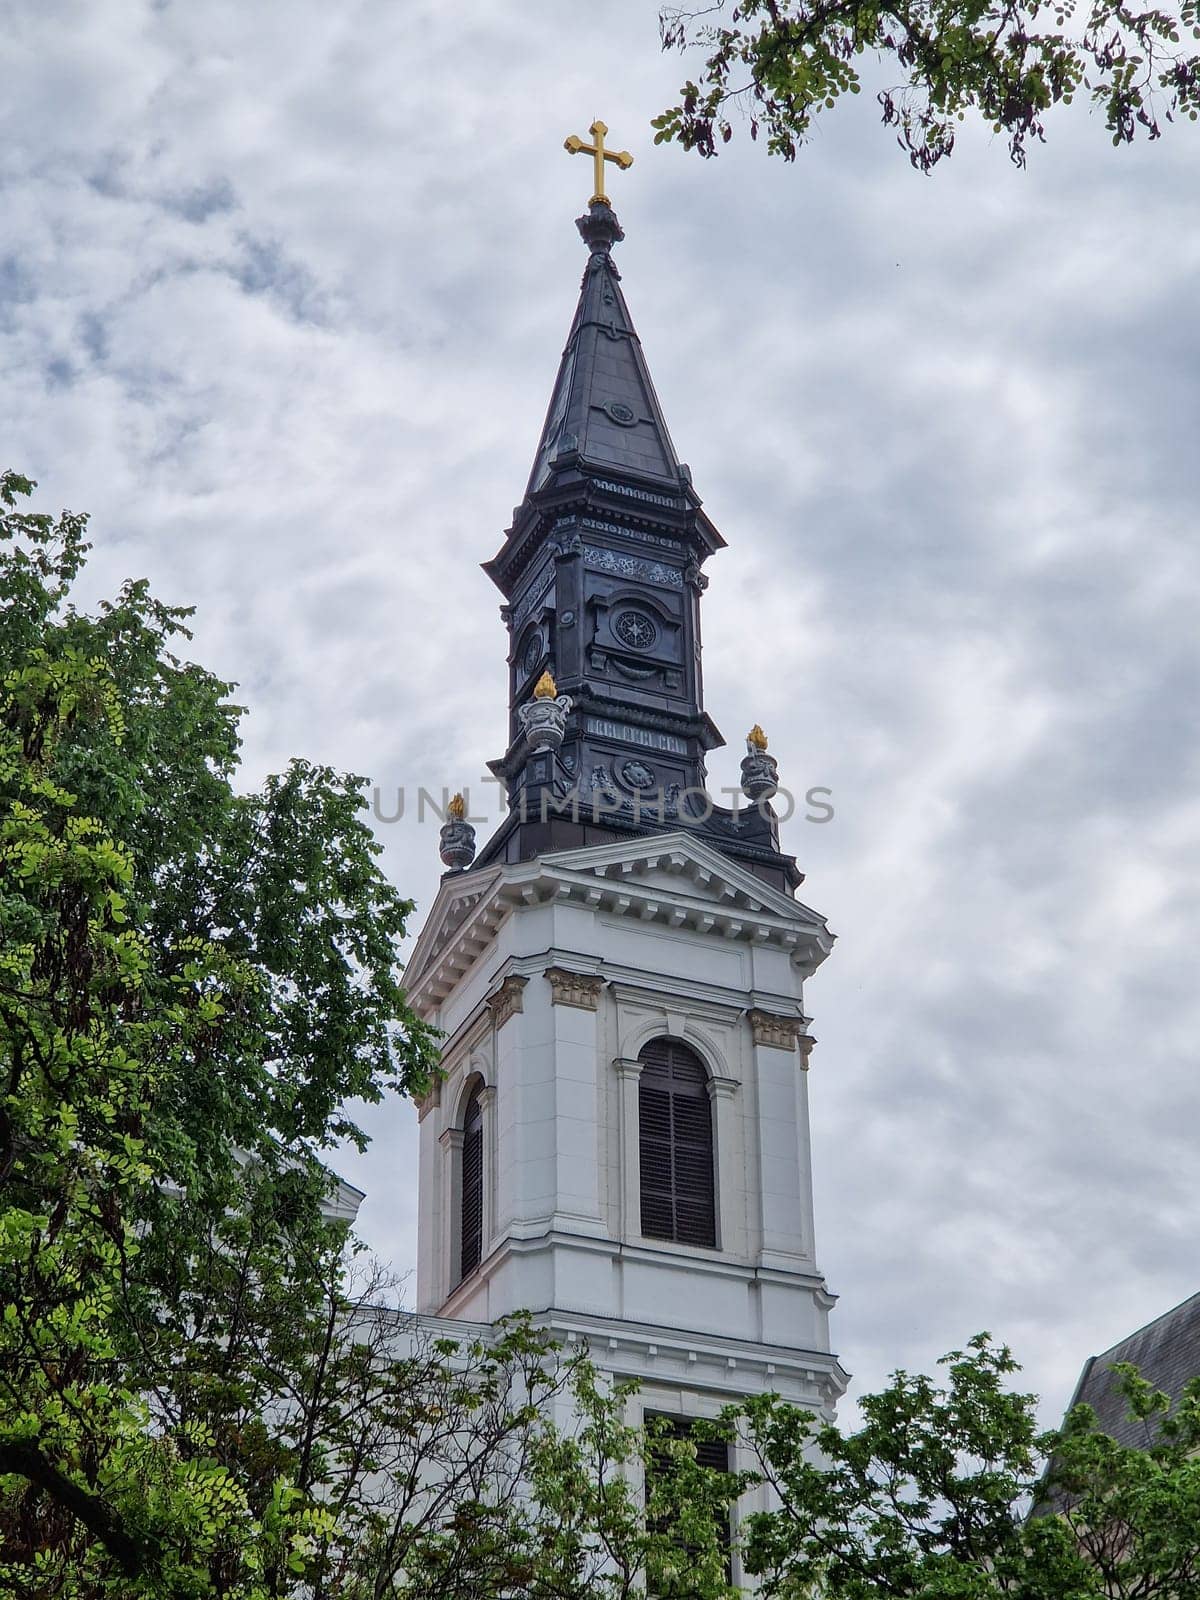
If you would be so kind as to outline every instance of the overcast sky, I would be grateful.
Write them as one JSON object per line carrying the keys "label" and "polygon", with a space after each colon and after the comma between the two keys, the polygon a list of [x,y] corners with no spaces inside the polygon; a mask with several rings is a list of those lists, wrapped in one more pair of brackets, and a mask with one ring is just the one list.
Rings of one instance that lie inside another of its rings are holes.
{"label": "overcast sky", "polygon": [[[523,489],[586,257],[572,224],[590,192],[590,166],[561,147],[599,114],[637,161],[610,186],[628,237],[617,260],[673,435],[729,548],[710,562],[705,617],[707,707],[730,742],[710,763],[714,784],[734,783],[745,727],[762,722],[789,787],[833,790],[832,823],[790,822],[785,837],[840,942],[809,990],[819,1258],[840,1301],[833,1338],[861,1393],[897,1365],[923,1366],[985,1326],[1010,1340],[1053,1417],[1085,1358],[1200,1287],[1200,1105],[1197,458],[1200,131],[1172,127],[1160,145],[1116,152],[1081,103],[1057,116],[1025,173],[978,127],[931,179],[912,172],[866,95],[836,113],[792,168],[739,139],[714,163],[652,144],[648,125],[682,80],[680,61],[659,55],[654,0],[265,3],[2,3],[0,322],[4,462],[41,480],[40,506],[93,512],[92,597],[144,574],[163,598],[197,604],[195,658],[241,685],[249,783],[298,753],[367,775],[385,791],[476,779],[505,741],[505,636],[481,561],[493,555]],[[342,1169],[366,1190],[365,1235],[401,1267],[414,1260],[415,1116],[401,1103],[369,1113],[374,1149]],[[436,828],[405,821],[379,829],[393,878],[427,908],[437,887]]]}

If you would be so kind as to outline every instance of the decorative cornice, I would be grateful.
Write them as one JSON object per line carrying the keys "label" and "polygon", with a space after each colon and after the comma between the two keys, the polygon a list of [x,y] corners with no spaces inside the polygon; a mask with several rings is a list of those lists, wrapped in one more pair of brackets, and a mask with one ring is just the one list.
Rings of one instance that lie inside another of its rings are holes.
{"label": "decorative cornice", "polygon": [[[637,842],[623,841],[559,852],[523,863],[486,869],[445,881],[406,971],[409,996],[421,1015],[428,1018],[485,951],[492,948],[499,925],[515,909],[555,901],[692,934],[782,949],[804,974],[816,969],[832,947],[834,937],[818,913],[767,885],[689,829]],[[667,874],[670,884],[652,880],[652,874]],[[795,1038],[781,1047],[794,1048]]]}
{"label": "decorative cornice", "polygon": [[[648,1383],[668,1381],[673,1389],[691,1394],[704,1393],[707,1402],[771,1389],[782,1393],[793,1403],[822,1409],[829,1416],[850,1381],[836,1355],[828,1351],[776,1346],[668,1327],[636,1323],[551,1307],[535,1316],[535,1325],[549,1330],[568,1350],[590,1350],[600,1367],[617,1375],[639,1377]],[[464,1352],[473,1343],[491,1344],[503,1331],[495,1325],[446,1316],[389,1313],[398,1340],[450,1339]],[[832,1303],[833,1297],[811,1288],[818,1304]]]}
{"label": "decorative cornice", "polygon": [[560,967],[546,968],[545,976],[551,985],[551,1001],[553,1005],[563,1005],[594,1012],[598,1010],[599,998],[604,986],[604,979],[597,975],[576,972]]}
{"label": "decorative cornice", "polygon": [[[803,1019],[793,1016],[784,1016],[753,1009],[747,1012],[752,1031],[754,1045],[793,1051],[803,1034],[804,1024]],[[803,1064],[807,1065],[807,1055]]]}
{"label": "decorative cornice", "polygon": [[511,975],[503,980],[494,994],[489,997],[487,1003],[490,1010],[495,1028],[499,1030],[510,1017],[517,1013],[523,1012],[523,993],[529,981],[525,976]]}

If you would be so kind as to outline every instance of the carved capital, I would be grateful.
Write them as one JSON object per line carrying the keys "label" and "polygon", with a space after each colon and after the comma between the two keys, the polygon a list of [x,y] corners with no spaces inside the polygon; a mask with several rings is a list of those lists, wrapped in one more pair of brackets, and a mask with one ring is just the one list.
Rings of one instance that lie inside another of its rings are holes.
{"label": "carved capital", "polygon": [[503,980],[493,995],[490,996],[487,1003],[491,1011],[494,1026],[498,1029],[513,1015],[523,1011],[523,992],[528,982],[527,978],[517,975],[510,975]]}
{"label": "carved capital", "polygon": [[417,1100],[418,1122],[422,1122],[428,1113],[437,1108],[441,1102],[441,1095],[442,1079],[439,1075],[433,1082],[426,1094]]}
{"label": "carved capital", "polygon": [[552,1004],[570,1006],[594,1012],[598,1009],[599,997],[604,985],[604,979],[597,975],[575,972],[559,967],[546,968],[545,976],[550,983]]}
{"label": "carved capital", "polygon": [[464,1140],[464,1129],[456,1127],[448,1127],[440,1134],[438,1142],[446,1151],[461,1151]]}
{"label": "carved capital", "polygon": [[802,1070],[809,1070],[809,1059],[813,1048],[817,1041],[813,1035],[802,1033],[798,1036],[797,1042],[800,1050]]}
{"label": "carved capital", "polygon": [[631,1058],[617,1057],[613,1064],[619,1079],[624,1080],[640,1080],[644,1064],[639,1058]]}
{"label": "carved capital", "polygon": [[751,1025],[753,1041],[756,1046],[763,1046],[793,1051],[803,1033],[804,1023],[802,1018],[783,1016],[758,1010],[750,1010],[747,1015]]}

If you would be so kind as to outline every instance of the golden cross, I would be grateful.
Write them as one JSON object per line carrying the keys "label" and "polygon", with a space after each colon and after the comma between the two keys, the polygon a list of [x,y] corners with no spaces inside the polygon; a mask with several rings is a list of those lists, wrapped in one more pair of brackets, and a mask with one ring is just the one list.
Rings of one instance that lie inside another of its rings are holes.
{"label": "golden cross", "polygon": [[595,191],[589,204],[610,204],[604,189],[604,161],[614,162],[624,171],[633,164],[633,157],[628,151],[610,151],[605,149],[604,139],[609,130],[603,122],[598,119],[591,124],[589,131],[595,142],[591,144],[585,143],[579,136],[571,135],[565,140],[564,147],[569,153],[584,153],[594,156],[595,178]]}

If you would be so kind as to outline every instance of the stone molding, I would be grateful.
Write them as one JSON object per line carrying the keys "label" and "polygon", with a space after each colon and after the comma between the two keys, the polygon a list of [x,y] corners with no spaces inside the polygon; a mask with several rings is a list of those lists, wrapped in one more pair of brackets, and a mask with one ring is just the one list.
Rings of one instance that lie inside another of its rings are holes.
{"label": "stone molding", "polygon": [[516,975],[510,975],[503,980],[494,994],[490,996],[487,1003],[491,1011],[494,1026],[498,1030],[514,1014],[523,1012],[523,992],[528,982],[527,978]]}
{"label": "stone molding", "polygon": [[613,1064],[619,1079],[627,1079],[640,1080],[644,1064],[639,1058],[616,1057]]}
{"label": "stone molding", "polygon": [[551,1004],[563,1005],[593,1012],[598,1010],[599,998],[604,986],[604,979],[598,975],[572,971],[556,966],[545,969],[545,976],[551,985]]}
{"label": "stone molding", "polygon": [[806,1071],[809,1069],[810,1057],[812,1050],[817,1041],[815,1037],[801,1032],[797,1039],[801,1055],[801,1068]]}
{"label": "stone molding", "polygon": [[790,1052],[795,1050],[797,1043],[803,1035],[804,1020],[794,1016],[784,1016],[753,1009],[746,1013],[752,1029],[753,1044],[760,1046],[782,1049]]}
{"label": "stone molding", "polygon": [[709,1097],[712,1101],[719,1099],[731,1099],[736,1093],[740,1086],[740,1081],[732,1077],[714,1075],[709,1076],[707,1086]]}

